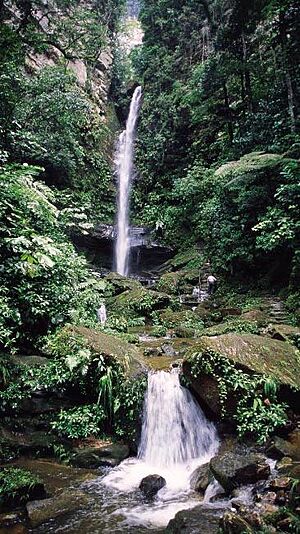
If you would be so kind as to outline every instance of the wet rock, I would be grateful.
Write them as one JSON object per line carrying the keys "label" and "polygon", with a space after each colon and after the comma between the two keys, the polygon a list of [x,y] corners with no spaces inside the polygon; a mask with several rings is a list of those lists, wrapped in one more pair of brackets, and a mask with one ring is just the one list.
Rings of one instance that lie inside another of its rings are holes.
{"label": "wet rock", "polygon": [[177,355],[177,354],[174,348],[171,344],[162,344],[161,347],[162,353],[169,357],[173,357]]}
{"label": "wet rock", "polygon": [[190,485],[191,489],[200,493],[204,494],[206,489],[212,480],[213,478],[212,474],[210,470],[210,464],[208,463],[203,465],[202,465],[195,469],[195,471],[191,474],[190,481]]}
{"label": "wet rock", "polygon": [[[27,518],[26,514],[22,511],[15,511],[17,512],[13,512],[0,514],[0,529],[5,528],[10,528],[14,526],[14,525],[18,525],[22,522],[25,522]],[[1,534],[1,529],[0,532]]]}
{"label": "wet rock", "polygon": [[291,478],[289,477],[281,477],[273,479],[269,483],[269,488],[275,491],[282,490],[286,490],[290,489],[291,483]]}
{"label": "wet rock", "polygon": [[92,501],[92,498],[87,494],[79,490],[68,489],[52,498],[49,498],[42,501],[39,500],[28,503],[26,507],[31,527],[35,528],[44,523],[50,520],[66,514],[72,512],[89,505]]}
{"label": "wet rock", "polygon": [[282,475],[296,479],[300,479],[300,462],[293,462],[291,458],[287,457],[283,457],[278,463],[277,461],[276,467],[281,475]]}
{"label": "wet rock", "polygon": [[28,534],[29,532],[28,528],[25,525],[21,524],[16,524],[14,525],[9,527],[5,527],[1,528],[0,526],[0,534]]}
{"label": "wet rock", "polygon": [[224,534],[251,534],[254,532],[253,530],[247,521],[237,514],[229,511],[226,511],[220,522],[220,526]]}
{"label": "wet rock", "polygon": [[288,439],[284,439],[278,436],[274,438],[269,446],[266,451],[268,455],[274,458],[282,458],[285,456],[289,457],[295,461],[300,461],[300,432],[298,428],[288,435]]}
{"label": "wet rock", "polygon": [[151,498],[161,489],[166,485],[166,480],[162,477],[160,475],[154,474],[155,475],[150,475],[142,479],[141,484],[140,482],[139,488],[142,492],[147,498]]}
{"label": "wet rock", "polygon": [[267,479],[270,473],[270,468],[263,455],[255,453],[242,454],[235,451],[230,451],[217,455],[211,460],[210,465],[211,470],[214,476],[225,490],[229,493],[242,484],[249,484],[254,483],[260,480]]}
{"label": "wet rock", "polygon": [[129,456],[129,448],[127,445],[116,443],[105,445],[97,447],[90,447],[79,449],[75,449],[75,454],[72,460],[72,465],[83,468],[95,469],[99,467],[105,466],[114,467]]}
{"label": "wet rock", "polygon": [[14,451],[27,456],[46,455],[53,455],[54,446],[59,442],[58,438],[52,434],[50,435],[42,431],[32,431],[29,433],[14,432],[0,427],[0,433],[2,444],[4,443]]}
{"label": "wet rock", "polygon": [[173,519],[169,523],[165,531],[167,534],[219,534],[219,522],[221,513],[221,509],[216,508],[212,509],[205,508],[201,505],[188,510],[184,510],[177,513]]}

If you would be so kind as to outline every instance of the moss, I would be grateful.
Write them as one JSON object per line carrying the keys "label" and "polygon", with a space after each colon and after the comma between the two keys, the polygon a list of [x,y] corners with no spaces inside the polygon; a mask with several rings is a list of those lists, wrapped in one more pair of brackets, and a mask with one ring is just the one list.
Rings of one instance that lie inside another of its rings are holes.
{"label": "moss", "polygon": [[269,154],[261,152],[252,152],[254,153],[247,154],[238,160],[227,163],[218,168],[215,173],[215,176],[240,175],[254,171],[261,171],[278,167],[278,165],[284,162],[287,163],[288,159],[283,158],[283,156],[278,154]]}
{"label": "moss", "polygon": [[205,329],[202,333],[202,335],[207,336],[217,336],[228,333],[244,333],[259,334],[259,328],[257,322],[242,320],[240,318],[235,320],[230,320],[224,323],[219,324]]}
{"label": "moss", "polygon": [[139,281],[132,278],[127,278],[115,272],[111,272],[104,278],[111,285],[113,292],[113,296],[118,295],[128,290],[135,290],[142,289],[142,285]]}
{"label": "moss", "polygon": [[203,262],[203,258],[198,249],[192,246],[187,250],[182,250],[176,254],[173,258],[169,260],[166,264],[168,266],[175,270],[180,269],[184,267],[192,269],[199,268]]}
{"label": "moss", "polygon": [[72,338],[74,336],[80,336],[85,346],[90,350],[92,354],[102,355],[107,358],[115,358],[123,367],[128,376],[134,375],[144,371],[143,359],[140,350],[127,342],[115,336],[104,333],[97,330],[91,329],[85,327],[68,325],[62,330]]}
{"label": "moss", "polygon": [[197,353],[204,353],[210,349],[234,362],[250,372],[265,374],[273,377],[281,383],[298,388],[300,388],[300,363],[299,354],[295,347],[287,342],[280,341],[252,334],[245,334],[241,335],[229,333],[213,337],[202,336],[187,353],[186,358],[191,357]]}
{"label": "moss", "polygon": [[142,315],[149,317],[151,316],[151,312],[157,310],[161,309],[169,305],[171,301],[170,297],[166,293],[158,292],[151,290],[147,290],[143,288],[125,291],[125,292],[110,300],[109,309],[114,313],[120,315],[127,315],[134,317]]}

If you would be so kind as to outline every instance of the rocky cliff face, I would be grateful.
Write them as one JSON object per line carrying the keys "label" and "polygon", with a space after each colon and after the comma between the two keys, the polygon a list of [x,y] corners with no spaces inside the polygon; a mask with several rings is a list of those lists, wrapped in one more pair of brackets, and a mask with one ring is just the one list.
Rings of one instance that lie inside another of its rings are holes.
{"label": "rocky cliff face", "polygon": [[97,111],[105,121],[108,104],[108,96],[111,80],[113,53],[114,24],[109,18],[100,2],[89,2],[81,0],[74,2],[62,2],[58,0],[50,2],[28,0],[28,2],[16,1],[5,2],[5,23],[15,28],[22,36],[26,49],[26,58],[25,67],[27,75],[33,75],[45,67],[63,66],[73,71],[79,87],[88,92],[96,107]]}

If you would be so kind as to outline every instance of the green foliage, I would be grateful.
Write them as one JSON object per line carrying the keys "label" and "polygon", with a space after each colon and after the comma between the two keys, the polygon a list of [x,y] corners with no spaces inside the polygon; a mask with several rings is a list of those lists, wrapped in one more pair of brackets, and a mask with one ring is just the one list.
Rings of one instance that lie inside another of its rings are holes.
{"label": "green foliage", "polygon": [[10,467],[8,468],[2,468],[0,472],[0,505],[13,500],[16,498],[22,503],[26,502],[28,499],[30,490],[37,484],[41,483],[41,481],[38,477],[27,471],[23,469],[14,467]]}
{"label": "green foliage", "polygon": [[105,414],[103,408],[98,405],[85,405],[77,408],[73,408],[69,410],[61,410],[56,419],[56,420],[51,423],[52,429],[62,436],[73,439],[78,438],[85,438],[89,436],[96,436],[100,434],[103,427],[103,422],[105,419]]}
{"label": "green foliage", "polygon": [[143,376],[135,379],[124,381],[120,386],[118,393],[118,400],[115,406],[115,417],[114,432],[116,436],[129,442],[137,443],[139,429],[141,422],[141,417],[145,391],[147,386],[147,378]]}
{"label": "green foliage", "polygon": [[277,397],[278,387],[275,381],[270,377],[263,375],[250,375],[239,369],[226,358],[218,354],[211,350],[206,350],[205,353],[198,353],[194,355],[189,359],[191,367],[191,375],[196,378],[203,372],[213,376],[217,380],[219,395],[223,417],[227,417],[227,403],[228,399],[233,397],[236,401],[236,407],[234,417],[236,423],[239,436],[242,437],[249,435],[256,438],[259,443],[264,443],[273,432],[277,428],[285,424],[287,418],[286,413],[287,405],[278,402]]}
{"label": "green foliage", "polygon": [[16,345],[29,342],[38,336],[46,333],[70,318],[80,324],[97,320],[96,311],[102,301],[107,286],[90,275],[86,261],[77,254],[65,235],[59,221],[59,211],[53,203],[54,199],[51,190],[38,180],[41,169],[34,167],[23,165],[3,167],[0,171],[0,233],[1,237],[0,254],[1,268],[3,272],[0,299],[2,304],[0,314],[0,347],[11,349]]}
{"label": "green foliage", "polygon": [[[288,0],[283,9],[275,2],[234,2],[229,6],[225,0],[210,0],[206,2],[183,1],[175,4],[169,0],[149,1],[142,5],[141,21],[145,32],[144,44],[135,54],[134,62],[137,73],[145,88],[137,142],[137,164],[140,176],[133,195],[135,215],[154,228],[159,222],[165,242],[187,249],[193,244],[201,244],[214,267],[229,273],[257,277],[257,266],[266,283],[288,285],[292,265],[295,283],[299,278],[299,218],[298,163],[287,158],[299,158],[299,124],[296,107],[300,74],[297,56],[300,51],[297,36],[299,29],[299,9],[293,0]],[[232,164],[225,174],[213,172],[215,168],[231,160],[238,160],[238,165]],[[266,151],[270,156],[250,155],[255,151]],[[281,153],[287,154],[280,165]],[[239,160],[245,153],[251,156]]]}

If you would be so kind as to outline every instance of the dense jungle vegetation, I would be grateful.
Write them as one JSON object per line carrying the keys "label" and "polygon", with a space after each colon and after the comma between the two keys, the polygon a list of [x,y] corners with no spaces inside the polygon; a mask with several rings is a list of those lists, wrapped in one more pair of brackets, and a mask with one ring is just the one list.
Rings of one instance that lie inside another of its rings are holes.
{"label": "dense jungle vegetation", "polygon": [[[9,462],[25,454],[55,456],[59,461],[82,467],[100,467],[83,460],[77,441],[91,438],[119,440],[127,452],[118,461],[137,451],[142,405],[146,386],[145,359],[166,355],[158,340],[166,336],[174,342],[173,358],[184,358],[189,370],[183,372],[182,384],[193,389],[193,382],[204,374],[217,380],[220,409],[215,417],[244,439],[250,438],[263,446],[275,431],[299,423],[294,396],[299,389],[299,344],[300,220],[300,141],[299,132],[300,86],[300,7],[295,0],[142,0],[140,16],[145,41],[127,54],[119,48],[117,35],[123,23],[126,0],[52,0],[0,0],[0,462]],[[141,83],[143,94],[136,143],[135,174],[131,211],[132,222],[151,228],[151,236],[174,253],[150,290],[135,279],[127,279],[114,273],[103,276],[76,244],[87,241],[98,224],[114,225],[116,196],[113,155],[117,132],[124,126],[133,89]],[[0,509],[23,488],[40,483],[25,472],[0,469]],[[191,296],[194,288],[212,271],[219,279],[216,295],[188,309],[180,296]],[[268,314],[273,295],[285,307],[282,331]],[[230,360],[232,350],[248,343],[250,348],[247,363]],[[105,302],[109,316],[105,325],[100,325],[96,311]],[[145,347],[138,336],[147,332],[159,345]],[[238,396],[234,410],[227,405]]]}
{"label": "dense jungle vegetation", "polygon": [[[171,244],[199,243],[217,269],[227,273],[264,279],[263,284],[296,286],[299,282],[299,128],[299,34],[300,16],[299,7],[295,1],[258,0],[229,2],[225,0],[181,1],[150,1],[143,3],[141,19],[145,32],[143,48],[133,51],[133,60],[145,93],[138,138],[137,163],[140,175],[134,191],[135,209],[142,217],[142,221],[154,227],[158,220],[164,226],[164,238]],[[261,152],[271,154],[264,157]],[[226,166],[229,161],[236,162]]]}

